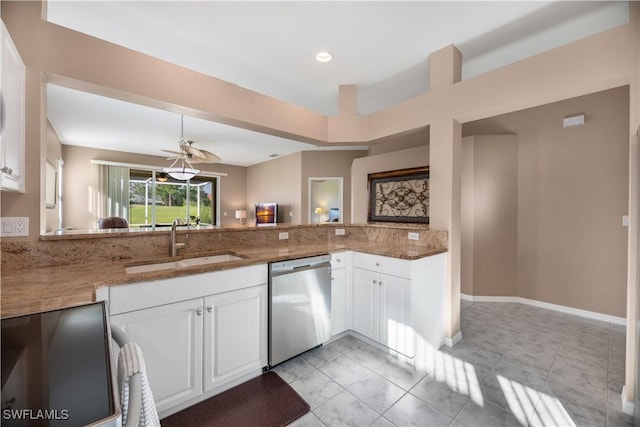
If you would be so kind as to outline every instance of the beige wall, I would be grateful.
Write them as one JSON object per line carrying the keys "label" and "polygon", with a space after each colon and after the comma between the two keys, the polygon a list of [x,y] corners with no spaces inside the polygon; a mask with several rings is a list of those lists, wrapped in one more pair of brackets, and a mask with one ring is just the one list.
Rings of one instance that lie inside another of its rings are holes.
{"label": "beige wall", "polygon": [[[46,157],[46,161],[58,169],[58,163],[62,158],[62,145],[56,133],[49,122],[47,121]],[[47,232],[52,231],[58,228],[60,206],[57,202],[55,208],[46,208],[45,214],[46,218],[46,223],[45,227]]]}
{"label": "beige wall", "polygon": [[368,151],[360,150],[346,150],[344,151],[306,151],[302,152],[301,194],[302,212],[301,219],[303,224],[308,222],[309,217],[308,212],[309,197],[308,190],[308,181],[309,177],[343,177],[343,222],[347,223],[351,223],[351,207],[350,203],[352,190],[351,177],[351,166],[354,159],[365,157]]}
{"label": "beige wall", "polygon": [[518,232],[517,186],[518,180],[518,137],[511,135],[488,135],[463,138],[462,148],[463,154],[461,228],[462,232],[461,275],[461,289],[463,293],[486,296],[517,296]]}
{"label": "beige wall", "polygon": [[[627,326],[628,331],[627,340],[627,354],[626,363],[629,367],[625,374],[628,397],[629,401],[633,401],[635,395],[635,426],[640,425],[640,264],[636,264],[635,289],[632,284],[629,290],[627,306],[630,313],[627,318],[632,320],[634,317],[633,313],[635,310],[635,325],[631,320]],[[635,143],[635,161],[640,165],[640,151],[638,148],[640,133],[639,127]],[[635,199],[637,211],[640,211],[640,196]],[[640,227],[638,227],[636,233],[639,241],[640,239]],[[636,180],[636,186],[640,184]]]}
{"label": "beige wall", "polygon": [[[630,231],[628,259],[627,324],[625,391],[623,397],[629,402],[635,402],[635,425],[640,427],[640,261],[638,263],[640,239],[640,104],[640,29],[637,33],[638,43],[636,47],[638,64],[636,71],[636,85],[631,85],[630,160],[630,174],[629,178],[630,184],[629,200],[630,206]],[[631,9],[632,21],[636,23],[640,22],[640,6],[636,3]],[[633,129],[637,130],[634,136]]]}
{"label": "beige wall", "polygon": [[[474,244],[473,295],[513,295],[622,317],[626,316],[626,276],[627,228],[622,226],[622,216],[628,213],[628,168],[629,148],[627,135],[628,123],[629,86],[619,88],[466,124],[463,128],[464,135],[483,134],[499,131],[518,135],[517,151],[507,151],[507,146],[492,153],[479,150],[484,146],[475,140],[474,187],[476,200],[473,230],[491,231],[491,235],[503,234],[481,250]],[[501,275],[497,269],[486,276],[488,286],[477,276],[486,269],[486,262],[477,262],[481,256],[509,259],[509,252],[517,255],[517,291],[497,281],[492,285],[489,279]],[[479,188],[486,173],[498,178],[503,172],[502,192],[498,195]],[[562,122],[563,117],[581,112],[586,113],[586,126],[563,129]],[[517,246],[505,252],[504,241],[510,234],[517,235]],[[490,213],[487,217],[478,212],[478,198],[488,205],[479,212]],[[505,204],[505,193],[517,197]],[[517,227],[512,220],[517,203]],[[492,204],[497,195],[502,203]],[[484,172],[477,170],[483,164]],[[505,156],[513,157],[509,162]],[[505,157],[503,163],[498,157]]]}
{"label": "beige wall", "polygon": [[[90,164],[91,160],[100,160],[154,166],[166,166],[167,162],[164,157],[152,156],[66,145],[62,145],[62,152],[64,163],[64,170],[63,177],[65,196],[63,208],[63,223],[65,227],[72,226],[79,229],[95,229],[96,214],[91,211],[90,195],[94,177],[94,165]],[[221,223],[223,227],[236,225],[235,210],[244,207],[246,196],[246,168],[221,164],[198,164],[199,168],[204,171],[223,173],[228,175],[221,177],[220,193]]]}
{"label": "beige wall", "polygon": [[46,114],[46,92],[44,88],[45,83],[39,71],[27,65],[25,69],[25,187],[25,193],[0,192],[1,201],[0,208],[2,217],[29,217],[29,238],[7,238],[18,240],[36,240],[46,227],[46,216],[44,206],[44,166],[46,159],[46,143],[47,139],[46,130],[47,123]]}
{"label": "beige wall", "polygon": [[247,225],[255,225],[255,204],[261,202],[275,202],[279,204],[278,223],[297,224],[302,224],[302,189],[301,185],[302,161],[302,154],[299,152],[247,167]]}
{"label": "beige wall", "polygon": [[387,153],[421,146],[429,144],[430,133],[428,127],[423,127],[380,139],[381,140],[371,141],[371,145],[368,152],[368,155],[375,155]]}
{"label": "beige wall", "polygon": [[368,208],[368,174],[377,172],[381,172],[429,165],[429,145],[424,145],[419,147],[393,152],[354,159],[351,170],[351,178],[352,188],[351,201],[352,223],[363,223],[367,222]]}
{"label": "beige wall", "polygon": [[474,194],[473,190],[474,182],[474,153],[475,145],[473,142],[475,137],[464,137],[462,140],[462,148],[461,167],[462,171],[461,182],[461,245],[460,290],[462,294],[470,295],[474,295]]}
{"label": "beige wall", "polygon": [[59,159],[62,159],[62,144],[58,136],[47,119],[46,146],[46,160],[50,163],[56,165]]}

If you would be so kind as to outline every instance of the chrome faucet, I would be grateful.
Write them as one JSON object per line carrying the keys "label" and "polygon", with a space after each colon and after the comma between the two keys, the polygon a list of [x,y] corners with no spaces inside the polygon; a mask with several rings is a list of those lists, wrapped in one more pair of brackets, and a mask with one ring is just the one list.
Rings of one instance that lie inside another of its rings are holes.
{"label": "chrome faucet", "polygon": [[185,237],[185,242],[181,243],[177,242],[176,232],[176,228],[182,221],[177,217],[172,223],[170,237],[170,253],[171,257],[177,256],[178,249],[183,249],[188,247],[188,239],[189,235],[187,234]]}

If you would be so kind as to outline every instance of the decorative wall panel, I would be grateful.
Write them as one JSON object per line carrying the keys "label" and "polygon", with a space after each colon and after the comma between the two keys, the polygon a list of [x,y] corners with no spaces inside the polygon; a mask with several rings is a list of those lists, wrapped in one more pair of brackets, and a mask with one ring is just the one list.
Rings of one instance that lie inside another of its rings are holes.
{"label": "decorative wall panel", "polygon": [[382,221],[389,222],[429,223],[429,166],[424,167],[368,174],[369,188],[369,207],[368,222]]}

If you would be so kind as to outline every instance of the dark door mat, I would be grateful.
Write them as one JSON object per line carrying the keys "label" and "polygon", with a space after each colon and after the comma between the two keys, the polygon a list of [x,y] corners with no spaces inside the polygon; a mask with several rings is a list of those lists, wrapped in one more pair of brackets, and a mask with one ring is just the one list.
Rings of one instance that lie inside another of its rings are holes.
{"label": "dark door mat", "polygon": [[161,420],[162,427],[233,426],[286,426],[308,412],[310,408],[309,404],[300,397],[295,390],[291,387],[274,372],[268,372],[262,375],[175,414]]}

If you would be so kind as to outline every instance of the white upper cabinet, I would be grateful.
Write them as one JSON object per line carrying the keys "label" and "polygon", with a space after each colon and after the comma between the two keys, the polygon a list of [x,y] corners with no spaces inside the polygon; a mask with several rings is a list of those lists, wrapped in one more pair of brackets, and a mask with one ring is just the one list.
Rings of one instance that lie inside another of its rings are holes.
{"label": "white upper cabinet", "polygon": [[0,80],[0,189],[21,192],[25,192],[25,67],[11,38],[4,24],[0,20],[0,53],[1,57]]}

